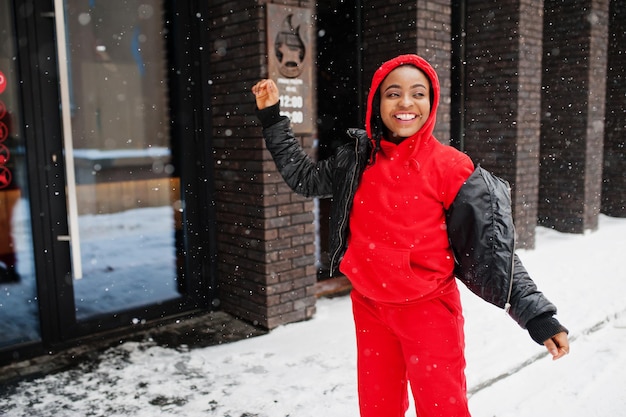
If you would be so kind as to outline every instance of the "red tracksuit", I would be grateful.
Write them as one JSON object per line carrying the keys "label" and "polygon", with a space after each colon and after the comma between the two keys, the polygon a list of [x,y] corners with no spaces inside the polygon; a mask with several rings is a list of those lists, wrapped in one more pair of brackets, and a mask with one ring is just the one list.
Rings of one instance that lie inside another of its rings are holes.
{"label": "red tracksuit", "polygon": [[[375,161],[363,174],[354,198],[350,216],[350,232],[347,250],[339,268],[353,283],[353,309],[357,335],[359,392],[361,417],[403,417],[408,405],[407,380],[410,384],[419,417],[469,417],[466,394],[463,321],[458,289],[453,274],[454,262],[446,231],[445,212],[474,167],[469,158],[454,148],[440,144],[432,135],[439,96],[439,84],[434,70],[424,61],[411,63],[424,71],[431,81],[434,97],[429,118],[419,132],[397,145],[383,140]],[[374,94],[387,74],[403,62],[391,59],[374,74],[368,102],[366,129],[371,134],[369,122]]]}

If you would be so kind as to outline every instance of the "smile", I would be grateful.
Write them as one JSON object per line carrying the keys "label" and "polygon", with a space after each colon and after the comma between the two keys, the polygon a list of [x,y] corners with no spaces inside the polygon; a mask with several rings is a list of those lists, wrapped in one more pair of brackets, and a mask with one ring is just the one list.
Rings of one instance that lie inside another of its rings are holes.
{"label": "smile", "polygon": [[413,120],[417,118],[417,115],[413,114],[403,113],[398,114],[394,115],[395,118],[404,121],[409,121]]}

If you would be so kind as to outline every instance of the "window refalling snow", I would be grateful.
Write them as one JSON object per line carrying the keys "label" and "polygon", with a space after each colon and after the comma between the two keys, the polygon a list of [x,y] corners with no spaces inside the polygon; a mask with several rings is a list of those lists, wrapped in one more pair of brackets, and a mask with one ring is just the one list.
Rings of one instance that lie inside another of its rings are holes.
{"label": "window refalling snow", "polygon": [[73,179],[76,199],[75,205],[68,199],[70,226],[74,215],[74,228],[70,237],[73,256],[73,281],[76,316],[78,320],[129,308],[161,302],[178,297],[181,272],[177,270],[177,245],[181,239],[182,207],[179,181],[173,160],[168,97],[166,42],[163,1],[153,0],[132,0],[117,2],[66,0],[68,72],[72,134],[72,152],[73,172],[68,173],[68,185]]}

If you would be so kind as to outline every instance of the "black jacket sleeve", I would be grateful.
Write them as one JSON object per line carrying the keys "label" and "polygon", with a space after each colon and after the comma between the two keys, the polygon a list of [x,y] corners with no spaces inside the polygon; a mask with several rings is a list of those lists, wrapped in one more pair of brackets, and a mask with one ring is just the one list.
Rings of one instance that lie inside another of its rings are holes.
{"label": "black jacket sleeve", "polygon": [[292,131],[289,119],[279,114],[279,105],[277,104],[262,110],[257,110],[257,116],[261,122],[266,145],[281,175],[287,184],[294,192],[307,197],[329,197],[332,193],[332,170],[333,158],[315,162],[303,149]]}
{"label": "black jacket sleeve", "polygon": [[485,300],[508,311],[511,317],[523,328],[527,328],[534,340],[540,343],[562,331],[567,331],[552,317],[556,312],[556,307],[540,292],[515,253],[515,231],[512,216],[509,186],[506,182],[478,166],[461,188],[446,214],[448,234],[455,257],[456,266],[455,274],[470,290]]}

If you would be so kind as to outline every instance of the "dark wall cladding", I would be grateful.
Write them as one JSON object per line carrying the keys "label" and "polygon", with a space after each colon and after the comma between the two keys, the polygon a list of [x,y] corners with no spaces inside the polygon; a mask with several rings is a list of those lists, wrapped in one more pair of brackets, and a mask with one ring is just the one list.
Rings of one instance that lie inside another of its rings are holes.
{"label": "dark wall cladding", "polygon": [[587,229],[597,229],[602,179],[602,155],[604,129],[608,25],[608,0],[591,0],[579,3],[582,7],[573,8],[555,0],[546,0],[544,5],[545,13],[544,35],[542,116],[540,185],[539,196],[539,219],[541,224],[565,232],[581,233]]}
{"label": "dark wall cladding", "polygon": [[[283,181],[266,149],[250,89],[260,79],[268,77],[276,64],[269,65],[274,49],[268,37],[268,11],[278,6],[303,10],[311,19],[309,43],[306,47],[311,59],[310,96],[310,111],[312,127],[296,134],[304,149],[312,158],[327,157],[340,140],[333,140],[347,126],[361,125],[371,77],[381,63],[399,54],[416,53],[428,60],[440,75],[441,97],[434,136],[463,150],[475,161],[511,183],[513,207],[520,248],[533,248],[537,224],[576,234],[597,227],[600,212],[626,218],[626,159],[624,154],[626,129],[626,3],[622,0],[519,0],[505,1],[493,0],[327,0],[213,0],[180,4],[185,30],[202,37],[201,54],[185,49],[198,40],[191,34],[174,46],[188,60],[170,70],[181,74],[180,95],[194,99],[182,105],[176,126],[186,145],[186,175],[194,180],[181,183],[197,213],[211,212],[205,224],[194,217],[190,248],[179,262],[193,264],[196,272],[186,283],[216,282],[219,290],[209,306],[268,329],[314,317],[324,255],[329,201],[317,201],[294,194]],[[0,154],[0,167],[16,161],[16,154],[6,141],[12,159]],[[47,278],[36,277],[33,267],[32,279],[45,284]],[[43,326],[42,348],[50,329]],[[1,102],[10,107],[7,90]],[[34,308],[45,312],[40,298]],[[0,263],[10,264],[11,258],[1,258]],[[49,324],[51,315],[39,314]],[[9,117],[0,110],[0,122]],[[0,70],[7,76],[6,62]],[[46,123],[58,119],[47,115]]]}
{"label": "dark wall cladding", "polygon": [[626,1],[611,1],[609,11],[609,29],[606,92],[606,106],[604,146],[604,156],[601,211],[607,215],[619,217],[626,217],[626,160],[625,156],[626,148]]}
{"label": "dark wall cladding", "polygon": [[[212,54],[210,79],[212,87],[213,146],[216,163],[215,179],[218,237],[218,275],[221,308],[260,326],[272,328],[285,323],[308,319],[315,313],[315,301],[313,286],[316,281],[315,252],[314,201],[296,195],[287,187],[275,168],[260,136],[260,127],[255,116],[254,98],[250,92],[252,85],[260,79],[268,76],[266,30],[266,8],[261,2],[247,1],[211,3],[209,20]],[[285,1],[278,4],[313,10],[313,1]],[[314,133],[300,136],[305,149],[312,154]]]}
{"label": "dark wall cladding", "polygon": [[[508,2],[489,0],[460,1],[436,0],[414,2],[373,0],[338,6],[333,1],[321,6],[312,1],[283,1],[274,3],[311,9],[326,37],[332,35],[325,29],[333,8],[350,16],[343,17],[357,34],[338,43],[343,48],[351,48],[354,78],[328,67],[318,72],[316,82],[324,92],[327,74],[343,74],[340,85],[354,93],[354,100],[365,100],[373,72],[384,61],[402,53],[418,53],[431,62],[440,75],[442,98],[435,135],[442,143],[450,143],[450,132],[461,132],[462,138],[453,138],[477,162],[511,182],[514,213],[521,247],[533,248],[536,223],[572,233],[597,227],[602,153],[602,134],[595,130],[604,113],[604,74],[607,57],[606,45],[608,1],[587,0],[565,7],[557,0],[523,0]],[[213,143],[216,160],[216,202],[218,209],[218,258],[222,308],[270,328],[286,322],[306,319],[314,314],[314,287],[316,280],[316,204],[293,194],[284,184],[264,147],[249,89],[258,78],[267,76],[266,2],[247,1],[211,3],[212,69]],[[605,174],[604,193],[623,196],[623,170],[614,174]],[[606,150],[605,170],[623,162],[623,144],[616,143]],[[325,142],[325,125],[318,133],[299,135],[306,151],[316,157],[315,135]],[[606,104],[612,114],[623,117],[623,105],[615,86],[612,104]],[[328,37],[319,42],[324,66],[338,65],[328,59]],[[453,46],[464,53],[461,68],[451,68]],[[451,96],[464,98],[455,108],[463,117],[451,118]],[[332,120],[333,102],[329,100],[322,115],[323,121]],[[321,202],[319,223],[326,222],[325,207]],[[452,43],[453,36],[464,39],[461,48]],[[464,33],[451,26],[451,22],[465,25]],[[464,120],[462,127],[452,125],[452,120]],[[622,77],[613,70],[608,76]]]}
{"label": "dark wall cladding", "polygon": [[542,14],[535,13],[542,8],[542,0],[527,2],[518,1],[506,2],[485,0],[468,2],[466,11],[465,68],[465,151],[478,163],[509,181],[512,187],[513,208],[519,237],[519,246],[529,248],[533,246],[537,211],[537,192],[539,180],[538,165],[541,83]]}

